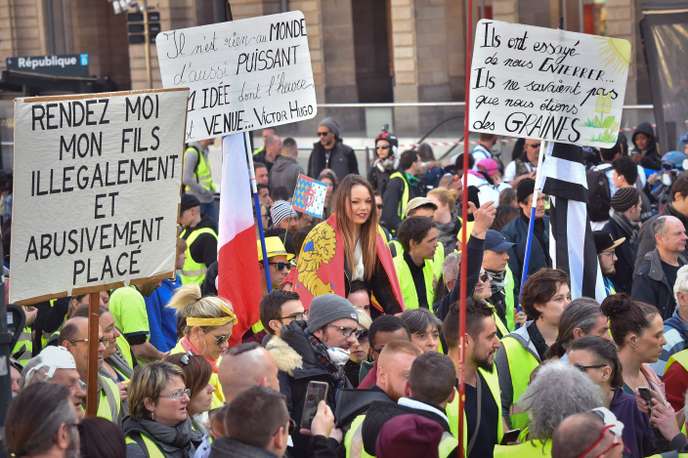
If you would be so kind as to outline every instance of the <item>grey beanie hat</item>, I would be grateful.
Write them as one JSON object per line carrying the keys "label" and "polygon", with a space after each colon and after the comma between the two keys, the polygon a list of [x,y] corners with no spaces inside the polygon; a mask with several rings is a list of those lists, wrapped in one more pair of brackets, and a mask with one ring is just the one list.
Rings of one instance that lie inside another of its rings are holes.
{"label": "grey beanie hat", "polygon": [[321,120],[319,124],[320,126],[324,126],[328,128],[335,136],[337,138],[341,138],[341,130],[339,124],[334,119],[330,117],[326,117]]}
{"label": "grey beanie hat", "polygon": [[314,298],[308,311],[307,330],[312,333],[339,319],[351,319],[358,322],[358,314],[350,301],[340,296],[333,294],[325,294]]}

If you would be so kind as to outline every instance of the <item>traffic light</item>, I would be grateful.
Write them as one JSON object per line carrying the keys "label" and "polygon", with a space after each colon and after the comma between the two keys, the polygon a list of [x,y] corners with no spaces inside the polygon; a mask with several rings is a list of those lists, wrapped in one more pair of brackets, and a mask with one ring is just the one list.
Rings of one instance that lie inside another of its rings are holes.
{"label": "traffic light", "polygon": [[[145,31],[144,16],[143,12],[138,12],[134,13],[128,13],[127,17],[128,37],[129,44],[142,44],[145,40]],[[160,13],[157,11],[152,11],[148,10],[148,17],[149,43],[155,43],[155,38],[161,30],[160,19]]]}

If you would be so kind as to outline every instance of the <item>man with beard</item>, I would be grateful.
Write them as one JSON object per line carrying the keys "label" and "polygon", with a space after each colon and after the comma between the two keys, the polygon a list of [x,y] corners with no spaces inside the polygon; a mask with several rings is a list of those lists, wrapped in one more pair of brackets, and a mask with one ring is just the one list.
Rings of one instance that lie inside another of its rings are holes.
{"label": "man with beard", "polygon": [[617,260],[615,264],[615,273],[610,276],[614,283],[617,293],[630,293],[632,288],[632,280],[635,261],[638,249],[640,226],[640,219],[642,202],[640,198],[640,192],[634,187],[617,189],[611,200],[612,211],[608,222],[604,227],[604,231],[609,232],[614,239],[625,238],[626,242],[616,250]]}
{"label": "man with beard", "polygon": [[28,386],[11,401],[7,414],[5,433],[5,442],[9,456],[18,457],[36,457],[40,456],[60,458],[73,458],[79,456],[79,439],[77,427],[78,420],[74,405],[70,399],[70,392],[66,387],[57,384],[38,382]]}
{"label": "man with beard", "polygon": [[[487,305],[476,302],[469,298],[467,302],[466,315],[466,331],[464,372],[465,396],[464,412],[466,423],[463,436],[467,451],[466,456],[474,458],[492,456],[494,446],[501,441],[503,434],[501,395],[494,359],[500,344],[497,334],[497,329],[491,310]],[[454,363],[459,378],[459,320],[457,307],[452,307],[443,324],[443,330],[447,343],[448,355]],[[458,436],[458,392],[452,402],[447,405],[446,410],[452,433]]]}
{"label": "man with beard", "polygon": [[600,267],[603,277],[606,294],[608,296],[616,293],[616,289],[612,279],[616,271],[615,264],[618,260],[615,250],[627,240],[623,237],[615,240],[609,232],[603,230],[601,231],[594,231],[593,235],[599,262]]}

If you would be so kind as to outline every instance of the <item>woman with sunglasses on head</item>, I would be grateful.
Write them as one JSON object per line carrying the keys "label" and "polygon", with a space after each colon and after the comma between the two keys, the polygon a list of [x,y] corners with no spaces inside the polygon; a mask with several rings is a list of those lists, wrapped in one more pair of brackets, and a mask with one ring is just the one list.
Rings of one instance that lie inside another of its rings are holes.
{"label": "woman with sunglasses on head", "polygon": [[196,451],[195,458],[207,457],[210,453],[210,449],[212,441],[209,434],[210,424],[208,413],[212,404],[214,388],[209,382],[212,374],[212,369],[209,363],[201,356],[197,356],[187,353],[171,355],[165,358],[165,361],[180,367],[184,373],[186,386],[190,391],[190,399],[187,410],[192,423],[192,429],[197,432],[203,435],[202,443]]}
{"label": "woman with sunglasses on head", "polygon": [[648,456],[655,448],[655,439],[648,416],[639,410],[634,396],[623,391],[624,384],[621,364],[618,357],[615,345],[610,341],[597,336],[587,336],[573,341],[569,346],[567,355],[569,363],[583,372],[600,387],[606,407],[624,424],[623,435],[623,442],[628,451],[628,456],[637,457]]}
{"label": "woman with sunglasses on head", "polygon": [[217,373],[217,361],[220,356],[228,347],[228,341],[231,336],[233,325],[237,322],[237,318],[232,309],[231,304],[220,298],[211,296],[202,297],[199,285],[184,285],[176,291],[168,305],[177,310],[178,321],[181,325],[182,336],[176,346],[171,350],[171,354],[182,353],[203,356],[212,368],[210,383],[214,389],[212,408],[222,407],[225,401]]}
{"label": "woman with sunglasses on head", "polygon": [[333,198],[333,214],[312,229],[304,241],[297,263],[297,278],[293,288],[299,295],[304,305],[308,308],[313,298],[323,294],[333,293],[346,298],[351,282],[357,280],[363,281],[375,299],[371,301],[373,318],[382,313],[400,313],[403,309],[403,302],[389,249],[384,240],[377,223],[377,210],[374,204],[373,192],[369,182],[357,175],[348,175],[340,183]]}
{"label": "woman with sunglasses on head", "polygon": [[190,400],[190,391],[186,386],[183,372],[179,367],[167,362],[157,361],[137,368],[129,387],[129,404],[130,414],[123,419],[122,427],[127,447],[127,458],[146,458],[151,457],[188,458],[193,457],[196,449],[201,442],[202,434],[193,430],[188,411]]}

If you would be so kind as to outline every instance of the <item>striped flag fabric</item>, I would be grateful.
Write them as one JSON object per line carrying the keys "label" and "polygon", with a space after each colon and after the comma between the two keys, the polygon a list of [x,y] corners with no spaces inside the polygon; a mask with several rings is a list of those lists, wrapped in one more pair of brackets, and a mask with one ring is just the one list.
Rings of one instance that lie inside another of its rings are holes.
{"label": "striped flag fabric", "polygon": [[227,299],[231,302],[238,319],[229,342],[231,346],[240,343],[243,335],[251,326],[259,320],[259,303],[261,299],[260,275],[256,245],[256,228],[253,213],[251,186],[246,153],[251,154],[250,141],[246,133],[224,136],[222,146],[222,170],[219,220],[218,271],[217,287],[219,296]]}
{"label": "striped flag fabric", "polygon": [[543,163],[542,191],[550,197],[550,253],[553,265],[569,274],[571,293],[572,298],[584,297],[593,297],[600,303],[606,296],[603,278],[599,264],[586,204],[588,195],[586,172],[581,148],[575,145],[548,142]]}

